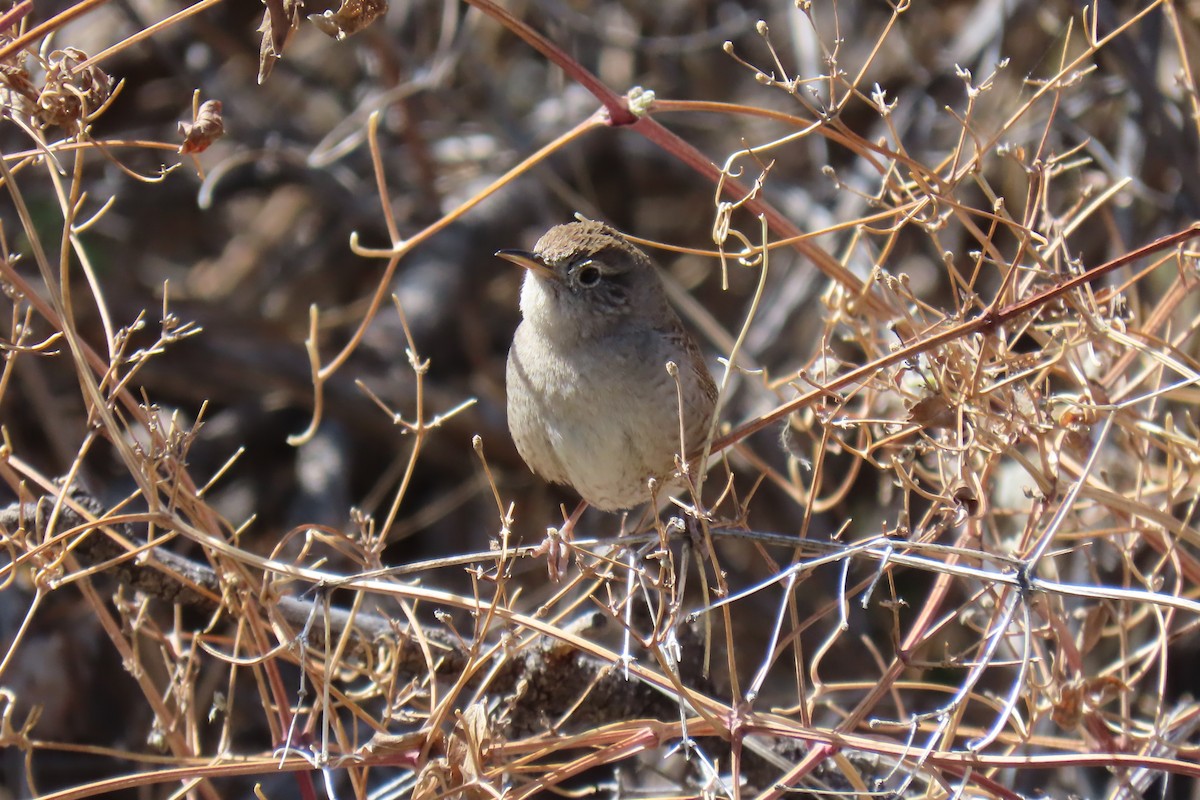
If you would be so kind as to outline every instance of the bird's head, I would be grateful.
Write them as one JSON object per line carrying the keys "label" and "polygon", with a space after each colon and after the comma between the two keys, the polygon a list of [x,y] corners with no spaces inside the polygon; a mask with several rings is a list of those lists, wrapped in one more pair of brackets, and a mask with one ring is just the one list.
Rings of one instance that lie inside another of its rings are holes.
{"label": "bird's head", "polygon": [[662,317],[668,307],[662,283],[650,258],[612,228],[598,221],[569,222],[550,229],[535,245],[533,251],[501,250],[497,255],[527,269],[521,295],[521,310],[525,318],[554,331],[569,335],[596,336],[625,327],[651,325]]}

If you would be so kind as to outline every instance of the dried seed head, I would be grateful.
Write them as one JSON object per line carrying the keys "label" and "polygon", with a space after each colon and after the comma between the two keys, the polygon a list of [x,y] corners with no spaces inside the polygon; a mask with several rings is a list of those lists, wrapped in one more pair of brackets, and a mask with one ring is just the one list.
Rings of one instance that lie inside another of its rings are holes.
{"label": "dried seed head", "polygon": [[179,133],[185,138],[178,151],[182,154],[200,153],[204,151],[216,140],[225,134],[222,115],[222,103],[217,100],[207,100],[200,107],[192,124],[179,122]]}
{"label": "dried seed head", "polygon": [[51,53],[48,59],[45,83],[37,99],[35,113],[36,121],[44,128],[56,126],[75,131],[90,121],[92,115],[104,105],[112,90],[112,78],[96,66],[89,66],[81,70],[77,68],[87,60],[87,54],[76,48],[65,48]]}
{"label": "dried seed head", "polygon": [[336,12],[328,10],[321,14],[312,14],[307,17],[319,30],[339,41],[357,33],[370,25],[388,10],[388,0],[343,0]]}
{"label": "dried seed head", "polygon": [[[18,51],[0,64],[0,108],[9,109],[16,116],[22,118],[31,117],[36,106],[38,92],[25,65],[25,53]],[[0,46],[11,42],[11,37],[0,35]]]}

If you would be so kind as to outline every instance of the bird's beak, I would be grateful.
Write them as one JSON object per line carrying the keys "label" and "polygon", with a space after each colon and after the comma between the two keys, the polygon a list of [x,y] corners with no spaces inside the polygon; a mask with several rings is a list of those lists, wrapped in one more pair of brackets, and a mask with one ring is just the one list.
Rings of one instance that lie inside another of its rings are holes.
{"label": "bird's beak", "polygon": [[495,255],[545,278],[556,278],[554,271],[531,252],[517,249],[504,249],[496,252]]}

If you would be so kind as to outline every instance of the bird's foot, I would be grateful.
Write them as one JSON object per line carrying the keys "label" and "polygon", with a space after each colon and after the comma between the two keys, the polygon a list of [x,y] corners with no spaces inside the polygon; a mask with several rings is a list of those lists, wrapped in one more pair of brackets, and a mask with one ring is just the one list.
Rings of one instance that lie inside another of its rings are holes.
{"label": "bird's foot", "polygon": [[552,581],[560,582],[565,573],[569,562],[571,547],[571,542],[575,526],[582,513],[587,506],[587,502],[581,502],[560,528],[548,527],[546,539],[533,551],[533,557],[547,556],[547,566],[549,575]]}
{"label": "bird's foot", "polygon": [[556,583],[560,582],[565,574],[569,561],[570,550],[569,535],[564,538],[563,531],[568,528],[565,524],[562,529],[548,526],[546,538],[533,552],[533,557],[547,556],[547,568],[550,579]]}

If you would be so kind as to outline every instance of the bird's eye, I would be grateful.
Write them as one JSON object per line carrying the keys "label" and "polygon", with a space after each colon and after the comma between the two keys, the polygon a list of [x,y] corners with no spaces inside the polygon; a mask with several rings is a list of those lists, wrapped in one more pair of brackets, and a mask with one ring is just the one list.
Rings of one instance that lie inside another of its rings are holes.
{"label": "bird's eye", "polygon": [[577,268],[576,273],[576,279],[579,284],[586,288],[591,288],[600,283],[602,275],[601,271],[594,263],[589,261],[584,263]]}

